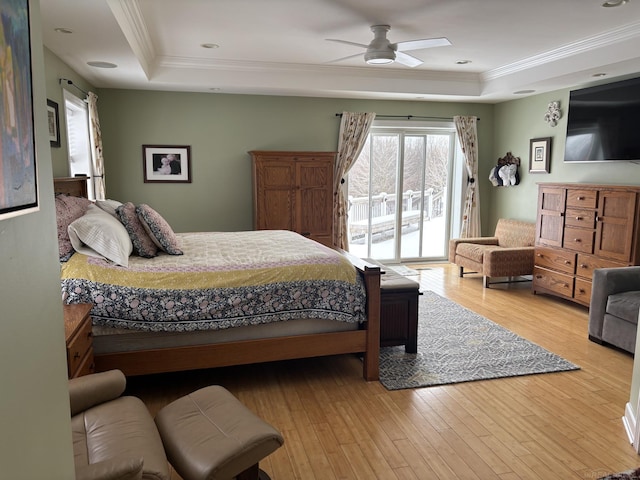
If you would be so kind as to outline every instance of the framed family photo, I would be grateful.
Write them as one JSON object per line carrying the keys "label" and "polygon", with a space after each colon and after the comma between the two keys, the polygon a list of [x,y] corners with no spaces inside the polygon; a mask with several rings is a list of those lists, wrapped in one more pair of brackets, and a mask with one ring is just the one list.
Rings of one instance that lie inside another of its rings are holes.
{"label": "framed family photo", "polygon": [[148,145],[143,145],[143,157],[144,179],[144,183],[191,183],[191,169],[190,146]]}
{"label": "framed family photo", "polygon": [[[29,4],[28,0],[2,0],[2,19],[5,26],[4,35],[0,35],[0,52],[5,60],[2,70],[2,93],[4,100],[4,114],[0,119],[3,135],[0,147],[0,219],[12,217],[33,212],[38,210],[38,198],[32,82]],[[9,64],[11,68],[3,68]]]}
{"label": "framed family photo", "polygon": [[530,139],[530,158],[529,173],[550,173],[550,157],[551,137],[547,137],[543,138]]}

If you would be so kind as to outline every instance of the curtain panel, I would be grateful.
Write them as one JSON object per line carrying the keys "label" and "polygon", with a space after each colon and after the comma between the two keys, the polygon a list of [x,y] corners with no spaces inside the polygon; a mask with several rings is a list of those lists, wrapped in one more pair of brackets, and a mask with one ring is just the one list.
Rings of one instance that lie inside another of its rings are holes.
{"label": "curtain panel", "polygon": [[334,187],[333,218],[334,225],[333,232],[333,245],[341,249],[348,250],[348,207],[345,183],[345,177],[357,159],[365,143],[376,114],[372,113],[364,113],[342,112],[337,156],[334,168]]}
{"label": "curtain panel", "polygon": [[460,233],[459,238],[466,238],[481,236],[480,213],[480,206],[479,191],[477,182],[478,174],[478,152],[477,129],[477,117],[469,116],[454,116],[454,122],[464,157],[467,174],[467,185]]}
{"label": "curtain panel", "polygon": [[104,160],[100,124],[98,115],[97,102],[98,98],[95,93],[89,92],[87,96],[89,109],[90,136],[92,165],[93,169],[93,180],[95,200],[105,200],[106,188],[104,176]]}

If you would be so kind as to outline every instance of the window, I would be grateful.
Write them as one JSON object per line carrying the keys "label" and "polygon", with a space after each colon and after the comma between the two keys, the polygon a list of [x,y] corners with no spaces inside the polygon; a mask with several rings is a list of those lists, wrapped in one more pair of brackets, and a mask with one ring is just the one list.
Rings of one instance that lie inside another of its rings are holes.
{"label": "window", "polygon": [[[66,90],[63,89],[64,107],[67,130],[68,158],[70,176],[83,175],[87,175],[91,179],[93,173],[91,156],[90,137],[88,113],[88,106],[86,102]],[[95,199],[93,183],[90,179],[88,182],[88,198]]]}
{"label": "window", "polygon": [[455,167],[459,152],[456,144],[454,125],[449,122],[376,123],[373,126],[360,156],[350,171],[348,176],[349,208],[348,226],[349,230],[349,251],[359,256],[395,262],[410,261],[430,261],[446,259],[452,210],[455,216],[455,186],[459,181],[452,181],[460,175]]}

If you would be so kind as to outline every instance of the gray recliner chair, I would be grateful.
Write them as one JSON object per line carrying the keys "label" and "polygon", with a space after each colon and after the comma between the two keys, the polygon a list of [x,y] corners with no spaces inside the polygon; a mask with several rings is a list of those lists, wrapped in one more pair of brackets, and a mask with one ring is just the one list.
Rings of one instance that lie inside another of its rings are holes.
{"label": "gray recliner chair", "polygon": [[633,354],[635,353],[636,337],[640,307],[640,266],[596,269],[593,274],[591,300],[589,314],[589,339],[597,343],[611,345]]}

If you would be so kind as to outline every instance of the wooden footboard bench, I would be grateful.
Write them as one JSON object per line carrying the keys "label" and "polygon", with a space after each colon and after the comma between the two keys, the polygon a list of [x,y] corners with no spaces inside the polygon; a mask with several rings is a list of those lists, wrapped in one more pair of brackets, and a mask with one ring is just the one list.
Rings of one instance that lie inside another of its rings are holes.
{"label": "wooden footboard bench", "polygon": [[380,347],[404,345],[406,353],[417,353],[418,327],[418,313],[419,283],[398,273],[372,258],[366,261],[380,267],[382,274],[380,278]]}

